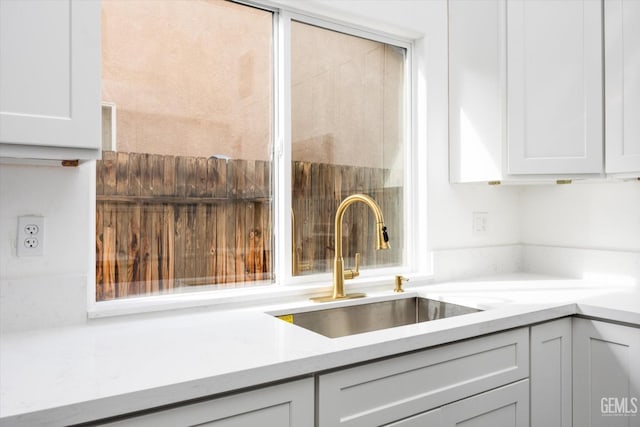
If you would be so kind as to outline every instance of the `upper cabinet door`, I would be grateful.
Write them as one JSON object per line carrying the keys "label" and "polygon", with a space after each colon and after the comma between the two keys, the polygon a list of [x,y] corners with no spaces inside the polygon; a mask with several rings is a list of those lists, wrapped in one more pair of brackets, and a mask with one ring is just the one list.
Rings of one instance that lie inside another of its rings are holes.
{"label": "upper cabinet door", "polygon": [[543,174],[600,173],[602,168],[603,135],[602,70],[602,2],[591,0],[542,0],[536,1],[512,0],[507,2],[507,108],[508,170],[510,174]]}
{"label": "upper cabinet door", "polygon": [[[100,54],[100,1],[60,0],[31,0],[27,1],[0,1],[0,155],[20,157],[21,151],[33,157],[56,158],[56,151],[50,147],[60,147],[63,153],[79,153],[78,158],[89,158],[99,156],[100,142]],[[68,149],[83,149],[74,151]]]}
{"label": "upper cabinet door", "polygon": [[450,179],[451,183],[493,181],[503,179],[503,162],[505,114],[505,74],[506,69],[505,50],[505,0],[449,0],[448,5],[449,51],[449,120],[450,154]]}
{"label": "upper cabinet door", "polygon": [[631,173],[640,171],[640,2],[636,0],[608,0],[604,2],[605,25],[605,70],[606,158],[606,173]]}

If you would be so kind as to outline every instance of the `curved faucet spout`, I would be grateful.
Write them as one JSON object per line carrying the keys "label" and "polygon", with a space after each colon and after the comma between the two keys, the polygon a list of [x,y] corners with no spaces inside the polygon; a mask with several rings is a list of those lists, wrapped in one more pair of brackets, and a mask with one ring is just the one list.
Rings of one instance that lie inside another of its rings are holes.
{"label": "curved faucet spout", "polygon": [[[362,293],[345,295],[344,290],[344,284],[345,276],[352,278],[359,276],[358,265],[358,261],[356,261],[356,269],[345,271],[342,253],[342,222],[345,211],[352,203],[361,202],[367,205],[374,213],[376,220],[376,229],[377,233],[376,246],[376,250],[389,249],[389,240],[381,209],[374,199],[365,194],[354,194],[344,199],[339,206],[336,212],[335,221],[335,250],[333,280],[333,296],[313,298],[311,299],[318,302],[340,299],[355,298],[366,296]],[[358,255],[355,259],[358,260]]]}
{"label": "curved faucet spout", "polygon": [[376,242],[376,249],[379,250],[390,249],[389,241],[383,216],[381,209],[374,199],[365,194],[354,194],[344,199],[339,206],[336,212],[335,221],[335,257],[342,257],[342,222],[345,211],[350,205],[356,202],[361,202],[366,204],[374,213],[376,220],[377,237]]}

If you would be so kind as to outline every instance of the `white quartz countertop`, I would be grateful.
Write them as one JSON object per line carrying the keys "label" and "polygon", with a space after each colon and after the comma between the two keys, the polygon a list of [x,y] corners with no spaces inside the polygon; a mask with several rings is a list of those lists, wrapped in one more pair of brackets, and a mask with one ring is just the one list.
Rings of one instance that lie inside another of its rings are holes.
{"label": "white quartz countertop", "polygon": [[[132,412],[286,379],[304,376],[351,364],[576,314],[640,326],[640,290],[636,284],[523,276],[471,280],[408,288],[404,296],[417,295],[486,310],[477,313],[339,338],[330,339],[278,319],[266,313],[285,313],[314,304],[303,300],[293,303],[220,311],[175,314],[145,318],[124,318],[93,322],[80,327],[54,329],[2,335],[0,342],[0,423],[4,426],[68,425]],[[391,291],[369,295],[368,300],[399,297]]]}

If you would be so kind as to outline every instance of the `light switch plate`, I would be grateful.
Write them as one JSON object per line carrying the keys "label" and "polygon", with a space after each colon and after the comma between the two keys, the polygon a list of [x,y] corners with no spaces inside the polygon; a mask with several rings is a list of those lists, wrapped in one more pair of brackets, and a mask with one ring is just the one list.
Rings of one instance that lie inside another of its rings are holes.
{"label": "light switch plate", "polygon": [[488,212],[472,212],[472,232],[473,236],[485,236],[488,232]]}

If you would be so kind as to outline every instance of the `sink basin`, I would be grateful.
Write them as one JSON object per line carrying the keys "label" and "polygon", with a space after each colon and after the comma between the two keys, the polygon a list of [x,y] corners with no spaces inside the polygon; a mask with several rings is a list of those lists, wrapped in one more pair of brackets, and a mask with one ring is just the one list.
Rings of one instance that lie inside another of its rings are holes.
{"label": "sink basin", "polygon": [[334,338],[400,326],[446,318],[481,311],[474,308],[418,297],[409,297],[379,302],[368,303],[343,307],[315,310],[277,317],[294,324],[330,338]]}

